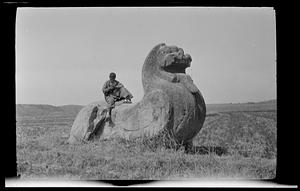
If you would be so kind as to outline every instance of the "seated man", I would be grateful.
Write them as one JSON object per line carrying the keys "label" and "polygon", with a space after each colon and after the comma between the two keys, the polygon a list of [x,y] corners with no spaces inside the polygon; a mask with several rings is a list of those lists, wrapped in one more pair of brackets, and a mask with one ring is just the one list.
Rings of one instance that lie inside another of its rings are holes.
{"label": "seated man", "polygon": [[103,93],[104,93],[105,99],[108,104],[108,116],[110,119],[111,115],[111,111],[115,106],[115,102],[118,101],[125,99],[124,103],[131,103],[131,99],[133,98],[132,94],[123,86],[123,84],[116,80],[116,74],[112,72],[109,76],[109,80],[105,82],[105,83],[102,89]]}

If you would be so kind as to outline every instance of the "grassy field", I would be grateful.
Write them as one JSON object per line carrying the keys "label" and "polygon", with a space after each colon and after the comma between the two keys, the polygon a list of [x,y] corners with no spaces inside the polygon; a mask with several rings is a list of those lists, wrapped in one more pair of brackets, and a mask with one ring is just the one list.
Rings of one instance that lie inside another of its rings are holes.
{"label": "grassy field", "polygon": [[162,145],[159,139],[149,140],[138,139],[129,141],[118,139],[79,145],[70,145],[66,143],[73,122],[76,116],[76,112],[65,112],[66,110],[55,111],[54,113],[46,112],[40,116],[37,111],[32,115],[25,115],[27,110],[22,110],[21,114],[17,112],[16,134],[17,138],[17,170],[21,177],[25,179],[29,178],[40,179],[47,178],[72,179],[126,179],[134,179],[138,180],[149,179],[155,180],[170,179],[210,178],[233,179],[247,178],[252,179],[271,179],[276,177],[276,151],[277,145],[276,124],[277,120],[276,113],[276,103],[261,103],[208,105],[208,112],[204,126],[194,140],[194,146],[218,147],[227,148],[227,153],[218,156],[214,151],[206,154],[192,153],[186,153],[183,148],[178,149],[166,148]]}

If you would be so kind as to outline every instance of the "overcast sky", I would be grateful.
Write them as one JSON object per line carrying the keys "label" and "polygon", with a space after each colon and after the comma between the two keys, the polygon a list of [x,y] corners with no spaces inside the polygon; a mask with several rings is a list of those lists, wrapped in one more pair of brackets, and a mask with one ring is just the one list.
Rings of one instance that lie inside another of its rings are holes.
{"label": "overcast sky", "polygon": [[133,102],[138,102],[143,97],[143,91],[141,77],[142,66],[147,55],[154,46],[162,42],[178,46],[191,55],[193,60],[187,73],[191,75],[194,82],[204,96],[206,103],[231,103],[276,99],[276,47],[275,12],[273,8],[194,8],[18,8],[16,24],[16,104],[49,104],[54,105],[77,104],[84,105],[104,98],[101,89],[103,84],[108,78],[109,73],[113,71],[117,73],[117,79],[125,85],[134,95]]}

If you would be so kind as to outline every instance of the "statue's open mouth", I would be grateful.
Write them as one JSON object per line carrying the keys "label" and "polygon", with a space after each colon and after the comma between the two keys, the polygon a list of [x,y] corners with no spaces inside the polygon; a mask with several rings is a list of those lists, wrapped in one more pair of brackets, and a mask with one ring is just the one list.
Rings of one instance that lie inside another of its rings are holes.
{"label": "statue's open mouth", "polygon": [[165,56],[165,62],[163,67],[166,72],[175,73],[185,73],[185,69],[188,67],[190,67],[190,64],[192,60],[191,56],[188,54],[183,54],[183,51],[180,51],[176,52],[170,53]]}

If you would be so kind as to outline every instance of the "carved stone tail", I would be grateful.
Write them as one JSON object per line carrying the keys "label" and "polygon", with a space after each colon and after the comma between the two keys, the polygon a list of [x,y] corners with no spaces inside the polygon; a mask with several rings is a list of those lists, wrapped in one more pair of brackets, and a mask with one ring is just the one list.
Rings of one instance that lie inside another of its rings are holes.
{"label": "carved stone tail", "polygon": [[84,137],[85,140],[89,141],[96,137],[98,137],[102,134],[105,123],[106,116],[106,112],[103,112],[102,110],[101,114],[98,114],[98,108],[99,107],[95,106],[89,119],[89,126],[87,131]]}

